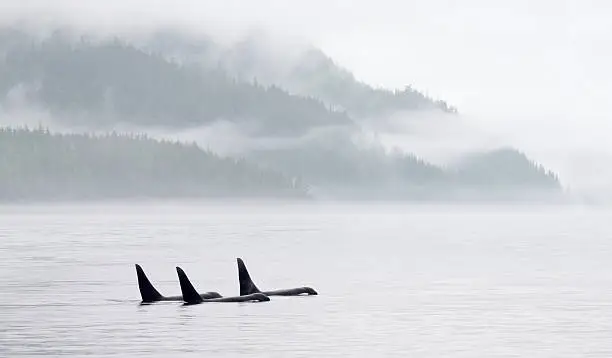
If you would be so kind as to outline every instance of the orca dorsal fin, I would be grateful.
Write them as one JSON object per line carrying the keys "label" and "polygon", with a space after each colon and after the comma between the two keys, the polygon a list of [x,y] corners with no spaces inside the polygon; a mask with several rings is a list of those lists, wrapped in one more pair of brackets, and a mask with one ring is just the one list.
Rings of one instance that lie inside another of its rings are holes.
{"label": "orca dorsal fin", "polygon": [[184,301],[189,304],[201,303],[203,300],[200,295],[197,291],[193,286],[185,273],[181,268],[177,266],[176,268],[179,279],[182,295]]}
{"label": "orca dorsal fin", "polygon": [[242,259],[241,258],[237,258],[238,269],[240,290],[240,295],[242,296],[251,294],[256,293],[262,293],[257,287],[252,280],[246,267]]}
{"label": "orca dorsal fin", "polygon": [[155,302],[160,301],[163,297],[154,287],[149,280],[143,270],[141,266],[135,263],[137,274],[139,288],[142,300],[142,302],[147,303]]}

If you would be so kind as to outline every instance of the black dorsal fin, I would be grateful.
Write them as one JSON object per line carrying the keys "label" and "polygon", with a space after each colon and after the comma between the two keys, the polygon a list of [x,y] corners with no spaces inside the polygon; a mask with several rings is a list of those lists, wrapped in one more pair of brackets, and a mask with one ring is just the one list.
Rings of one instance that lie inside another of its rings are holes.
{"label": "black dorsal fin", "polygon": [[135,263],[137,274],[139,288],[142,300],[142,302],[147,303],[155,302],[160,301],[163,297],[153,286],[147,277],[143,270],[141,266]]}
{"label": "black dorsal fin", "polygon": [[176,267],[177,272],[179,279],[182,295],[184,301],[189,304],[201,303],[203,300],[200,295],[193,286],[185,273],[180,267]]}
{"label": "black dorsal fin", "polygon": [[239,277],[240,293],[241,296],[247,295],[255,293],[262,293],[253,282],[243,261],[241,258],[237,258],[238,270]]}

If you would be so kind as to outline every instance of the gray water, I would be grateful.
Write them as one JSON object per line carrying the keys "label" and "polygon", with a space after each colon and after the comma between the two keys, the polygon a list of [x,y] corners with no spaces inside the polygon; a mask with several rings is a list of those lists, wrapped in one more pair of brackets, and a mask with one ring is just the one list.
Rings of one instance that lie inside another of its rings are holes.
{"label": "gray water", "polygon": [[[302,204],[161,204],[18,206],[0,206],[0,356],[187,357],[288,357],[354,356],[465,357],[612,357],[612,228],[609,211],[583,208]],[[174,266],[182,266],[200,291],[215,290],[225,295],[238,294],[235,257],[243,257],[256,283],[264,290],[309,285],[320,291],[319,297],[274,297],[266,303],[211,303],[186,307],[176,302],[140,306],[134,264],[139,262],[159,290],[166,295],[180,294]]]}

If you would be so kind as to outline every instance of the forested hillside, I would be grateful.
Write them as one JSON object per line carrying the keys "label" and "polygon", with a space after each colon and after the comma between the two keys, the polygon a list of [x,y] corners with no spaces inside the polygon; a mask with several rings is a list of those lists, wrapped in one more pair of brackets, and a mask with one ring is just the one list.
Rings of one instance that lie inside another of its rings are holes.
{"label": "forested hillside", "polygon": [[306,197],[307,189],[296,179],[290,178],[271,170],[266,170],[242,160],[223,158],[205,151],[194,145],[149,139],[146,135],[123,135],[114,133],[102,136],[53,134],[43,129],[32,130],[26,129],[2,128],[0,132],[0,200],[70,200],[108,198],[203,197]]}
{"label": "forested hillside", "polygon": [[551,197],[561,192],[561,187],[556,175],[530,160],[522,153],[505,148],[475,155],[451,167],[441,167],[430,164],[414,156],[400,152],[388,153],[381,148],[362,149],[346,138],[331,136],[314,139],[315,143],[303,143],[287,149],[262,150],[251,153],[249,159],[292,175],[301,177],[312,186],[314,195],[323,192],[327,196],[341,195],[345,197],[379,197],[401,199],[433,199],[444,200],[467,199],[524,199],[539,191]]}
{"label": "forested hillside", "polygon": [[351,123],[346,113],[329,110],[322,102],[313,98],[293,96],[276,86],[263,87],[255,83],[238,82],[219,69],[204,70],[198,66],[181,65],[167,60],[159,54],[151,54],[118,40],[94,44],[84,41],[72,43],[58,35],[39,42],[31,38],[29,42],[4,40],[3,59],[0,63],[0,98],[6,99],[17,92],[29,102],[49,109],[59,117],[81,124],[98,125],[124,122],[141,125],[159,125],[173,127],[185,127],[206,125],[221,119],[238,123],[251,133],[273,135],[296,135],[316,126],[347,125]]}
{"label": "forested hillside", "polygon": [[391,90],[376,88],[355,79],[353,74],[336,63],[319,49],[311,46],[298,47],[292,46],[286,48],[263,35],[251,35],[227,48],[217,44],[210,38],[203,36],[192,36],[170,31],[160,31],[151,35],[141,47],[163,54],[167,57],[188,64],[211,68],[223,69],[231,76],[245,82],[256,80],[265,85],[278,85],[292,93],[308,97],[318,98],[330,106],[345,110],[353,117],[383,117],[398,111],[433,110],[454,113],[456,109],[444,101],[430,98],[423,93],[407,85],[401,90]]}
{"label": "forested hillside", "polygon": [[[14,134],[22,143],[37,137],[38,145],[57,143],[48,151],[55,156],[51,159],[35,155],[27,145],[17,146],[2,154],[11,163],[4,175],[11,189],[2,195],[27,196],[31,188],[48,188],[28,176],[28,170],[43,170],[37,178],[50,175],[52,182],[68,195],[81,196],[97,187],[106,196],[121,190],[126,195],[205,195],[223,193],[230,195],[270,194],[303,192],[285,178],[299,178],[327,196],[377,196],[410,198],[449,199],[457,193],[476,193],[484,197],[501,192],[561,191],[561,187],[556,176],[513,149],[476,154],[449,168],[436,167],[410,153],[391,153],[381,145],[363,146],[354,141],[361,133],[360,118],[385,121],[385,115],[400,111],[411,121],[410,111],[427,110],[433,113],[454,113],[455,109],[442,101],[435,101],[409,87],[401,91],[375,89],[358,81],[319,50],[305,50],[290,59],[273,57],[275,53],[259,47],[252,38],[225,49],[204,36],[196,38],[162,33],[133,43],[123,38],[99,40],[60,31],[45,37],[35,37],[22,30],[0,29],[0,109],[31,108],[44,111],[65,128],[77,128],[81,131],[107,131],[125,123],[141,132],[171,130],[209,129],[217,121],[230,122],[239,138],[256,139],[259,146],[250,147],[240,156],[248,159],[250,164],[219,158],[196,147],[174,146],[136,138],[123,139],[125,143],[114,137],[97,138],[49,136],[29,132]],[[73,140],[83,144],[81,157],[66,149],[65,144]],[[121,186],[112,185],[114,174],[129,166]],[[241,146],[229,135],[215,139],[226,142],[225,147]],[[208,170],[204,163],[226,163],[223,170]],[[112,141],[128,146],[127,152],[113,151]],[[69,189],[62,183],[71,179],[84,189]],[[74,176],[67,174],[65,160],[75,167]],[[21,155],[30,166],[19,169]],[[86,165],[88,156],[101,159]],[[90,152],[95,148],[107,148],[103,151]],[[98,179],[87,176],[94,171]],[[206,149],[209,143],[198,141]],[[267,168],[263,173],[255,165]],[[136,153],[144,158],[139,162]]]}
{"label": "forested hillside", "polygon": [[400,90],[389,90],[373,87],[357,80],[352,73],[341,67],[319,49],[309,47],[301,51],[290,60],[286,60],[282,66],[275,65],[279,62],[271,53],[266,51],[256,38],[248,38],[226,52],[220,62],[229,72],[245,79],[256,78],[265,83],[275,83],[280,84],[293,93],[309,96],[313,96],[336,108],[346,110],[352,117],[383,117],[401,111],[436,110],[451,113],[457,112],[455,108],[443,101],[430,98],[421,92],[408,85]]}

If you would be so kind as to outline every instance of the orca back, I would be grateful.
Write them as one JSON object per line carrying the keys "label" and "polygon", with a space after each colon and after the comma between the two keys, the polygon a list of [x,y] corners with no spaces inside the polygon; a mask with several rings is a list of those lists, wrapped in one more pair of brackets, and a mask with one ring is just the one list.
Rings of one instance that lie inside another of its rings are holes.
{"label": "orca back", "polygon": [[176,268],[179,279],[183,300],[188,304],[195,304],[203,302],[202,298],[195,288],[193,286],[185,273],[181,268],[177,266]]}
{"label": "orca back", "polygon": [[237,258],[238,269],[240,290],[240,296],[248,295],[256,293],[261,293],[261,292],[252,280],[246,267],[242,259],[241,258]]}
{"label": "orca back", "polygon": [[163,299],[163,296],[156,290],[147,277],[143,270],[141,266],[135,263],[137,274],[139,288],[142,300],[145,303],[149,303],[159,301]]}

